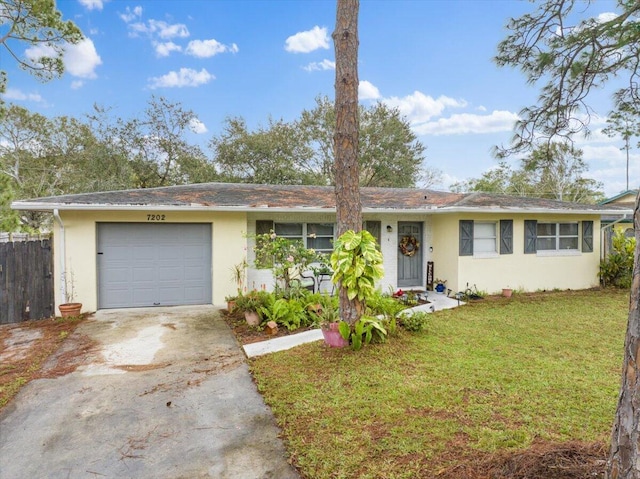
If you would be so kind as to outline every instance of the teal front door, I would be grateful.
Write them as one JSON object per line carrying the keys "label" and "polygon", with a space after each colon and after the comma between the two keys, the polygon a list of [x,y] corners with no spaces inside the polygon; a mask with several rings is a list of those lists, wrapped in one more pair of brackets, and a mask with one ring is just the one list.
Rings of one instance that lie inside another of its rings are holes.
{"label": "teal front door", "polygon": [[422,232],[423,228],[422,223],[418,222],[398,222],[398,251],[397,284],[399,288],[405,287],[419,287],[424,285],[423,276]]}

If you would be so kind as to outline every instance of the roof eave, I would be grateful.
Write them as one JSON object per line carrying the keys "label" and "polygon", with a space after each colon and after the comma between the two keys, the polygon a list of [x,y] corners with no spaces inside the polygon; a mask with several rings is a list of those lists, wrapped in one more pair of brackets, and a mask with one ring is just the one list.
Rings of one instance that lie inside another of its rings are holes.
{"label": "roof eave", "polygon": [[[83,204],[26,202],[16,201],[11,204],[11,208],[15,210],[42,211],[52,212],[56,209],[60,211],[166,211],[256,212],[311,213],[320,213],[335,212],[335,207],[308,207],[304,206],[290,207],[273,207],[266,205],[247,205],[229,206],[194,204],[189,205],[129,204],[116,205],[112,204]],[[596,210],[588,209],[567,210],[546,208],[500,207],[437,207],[433,206],[420,208],[376,208],[366,207],[362,209],[363,213],[441,214],[462,213],[477,213],[541,214],[603,215],[620,216],[633,215],[633,209]]]}

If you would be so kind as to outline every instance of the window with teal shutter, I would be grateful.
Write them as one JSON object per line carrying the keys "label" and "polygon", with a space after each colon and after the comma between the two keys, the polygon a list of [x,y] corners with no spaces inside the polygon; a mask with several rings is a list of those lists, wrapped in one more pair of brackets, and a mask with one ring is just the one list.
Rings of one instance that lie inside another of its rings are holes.
{"label": "window with teal shutter", "polygon": [[474,225],[473,220],[460,220],[459,225],[459,256],[473,256]]}

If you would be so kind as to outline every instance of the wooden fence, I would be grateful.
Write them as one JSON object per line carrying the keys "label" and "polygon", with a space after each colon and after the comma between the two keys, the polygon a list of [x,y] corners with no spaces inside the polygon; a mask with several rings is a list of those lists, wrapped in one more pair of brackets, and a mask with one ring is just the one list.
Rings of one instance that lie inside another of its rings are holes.
{"label": "wooden fence", "polygon": [[50,237],[32,237],[24,235],[12,235],[0,234],[0,324],[14,323],[31,319],[39,319],[52,317],[54,313],[53,258]]}

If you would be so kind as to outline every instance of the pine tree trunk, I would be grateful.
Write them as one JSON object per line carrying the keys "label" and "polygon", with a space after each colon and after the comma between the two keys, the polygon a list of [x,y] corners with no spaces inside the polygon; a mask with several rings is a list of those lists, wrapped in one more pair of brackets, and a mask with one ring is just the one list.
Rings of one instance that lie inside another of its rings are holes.
{"label": "pine tree trunk", "polygon": [[636,244],[628,323],[625,341],[621,388],[613,427],[606,475],[606,479],[640,479],[640,340],[640,192],[635,202],[634,221]]}
{"label": "pine tree trunk", "polygon": [[[358,55],[358,18],[359,0],[338,0],[336,26],[332,36],[334,41],[336,66],[335,95],[336,128],[334,134],[335,168],[335,184],[338,236],[348,230],[360,231],[362,227],[361,205],[359,187],[358,144],[359,127],[358,110],[358,71],[357,67]],[[362,306],[357,300],[349,300],[345,289],[340,286],[339,290],[341,318],[353,324],[360,317]]]}

